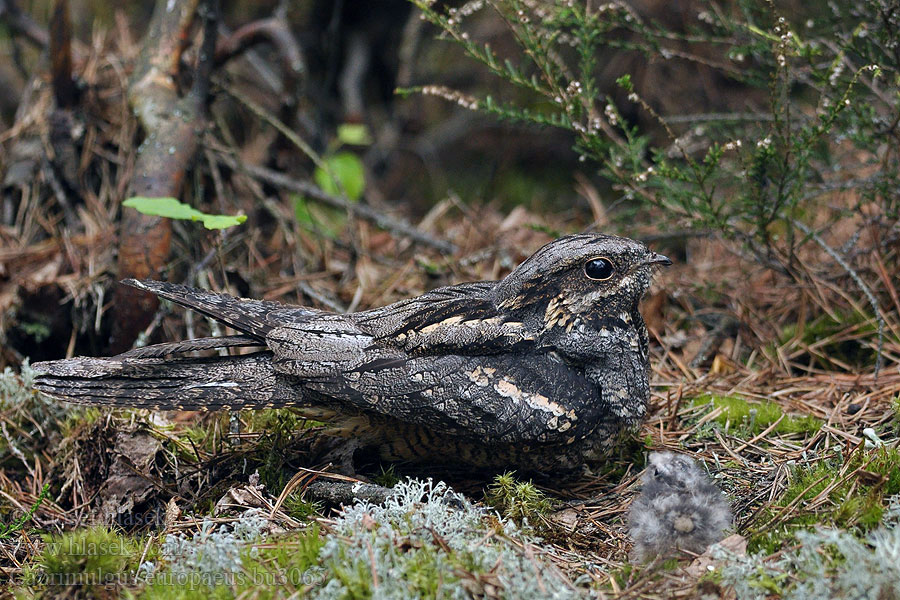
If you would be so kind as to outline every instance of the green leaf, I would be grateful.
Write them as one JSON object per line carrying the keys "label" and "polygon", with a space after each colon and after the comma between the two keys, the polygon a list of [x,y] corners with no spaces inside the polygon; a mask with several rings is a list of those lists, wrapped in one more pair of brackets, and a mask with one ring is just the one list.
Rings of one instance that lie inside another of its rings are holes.
{"label": "green leaf", "polygon": [[368,145],[373,142],[366,124],[345,123],[338,126],[337,131],[337,138],[341,143],[349,145]]}
{"label": "green leaf", "polygon": [[616,79],[616,84],[624,89],[629,92],[633,92],[633,84],[631,80],[630,74],[626,74]]}
{"label": "green leaf", "polygon": [[229,216],[231,215],[213,215],[203,214],[197,219],[192,220],[201,220],[205,228],[212,230],[223,229],[241,224],[248,218],[244,215]]}
{"label": "green leaf", "polygon": [[301,195],[292,195],[296,222],[303,229],[323,234],[333,239],[338,236],[346,224],[346,212],[331,207],[318,205]]}
{"label": "green leaf", "polygon": [[361,160],[356,154],[349,152],[340,152],[322,159],[327,169],[317,167],[314,173],[314,179],[322,190],[332,195],[341,195],[341,187],[345,193],[348,199],[355,202],[360,199],[365,188],[364,168]]}
{"label": "green leaf", "polygon": [[779,42],[781,38],[771,33],[767,32],[756,26],[751,24],[745,24],[744,27],[748,30],[756,35],[765,39],[771,42]]}
{"label": "green leaf", "polygon": [[310,208],[305,198],[301,195],[295,195],[291,197],[294,199],[295,219],[297,223],[312,229],[315,225],[315,220],[310,212]]}
{"label": "green leaf", "polygon": [[247,219],[246,215],[212,215],[204,213],[171,197],[143,197],[138,196],[125,199],[123,206],[133,208],[146,215],[159,216],[180,220],[201,221],[206,229],[223,229],[241,224]]}

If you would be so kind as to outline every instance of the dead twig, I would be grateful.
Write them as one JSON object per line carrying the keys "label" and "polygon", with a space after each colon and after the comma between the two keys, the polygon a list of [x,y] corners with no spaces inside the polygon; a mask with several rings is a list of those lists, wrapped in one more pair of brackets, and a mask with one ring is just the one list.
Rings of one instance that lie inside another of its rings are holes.
{"label": "dead twig", "polygon": [[874,294],[855,269],[833,248],[828,244],[815,232],[799,221],[793,220],[794,225],[814,241],[844,269],[857,285],[866,297],[874,312],[877,324],[878,347],[876,353],[876,359],[874,373],[876,378],[882,365],[883,357],[885,320],[879,303]]}
{"label": "dead twig", "polygon": [[56,0],[50,23],[50,50],[52,85],[58,109],[67,109],[73,106],[76,100],[76,89],[73,77],[71,43],[72,39],[72,26],[69,14],[68,0]]}
{"label": "dead twig", "polygon": [[0,18],[7,23],[13,35],[20,35],[24,37],[35,45],[44,48],[50,43],[50,36],[47,30],[42,27],[37,23],[28,15],[22,12],[15,0],[0,0]]}
{"label": "dead twig", "polygon": [[365,204],[352,203],[345,199],[326,193],[313,183],[292,178],[279,172],[263,167],[241,163],[230,155],[217,151],[217,160],[232,169],[245,172],[252,177],[284,190],[303,194],[312,199],[346,211],[358,217],[369,221],[384,229],[440,251],[449,254],[456,252],[456,245],[428,234],[400,219],[392,217]]}

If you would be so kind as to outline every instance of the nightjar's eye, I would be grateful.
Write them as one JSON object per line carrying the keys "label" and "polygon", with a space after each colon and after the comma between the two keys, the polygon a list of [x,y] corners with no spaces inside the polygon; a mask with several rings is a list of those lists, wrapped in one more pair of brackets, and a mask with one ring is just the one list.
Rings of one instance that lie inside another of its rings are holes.
{"label": "nightjar's eye", "polygon": [[586,262],[584,266],[584,271],[588,278],[599,281],[607,280],[612,277],[614,271],[614,267],[612,263],[608,258],[602,257],[597,257]]}

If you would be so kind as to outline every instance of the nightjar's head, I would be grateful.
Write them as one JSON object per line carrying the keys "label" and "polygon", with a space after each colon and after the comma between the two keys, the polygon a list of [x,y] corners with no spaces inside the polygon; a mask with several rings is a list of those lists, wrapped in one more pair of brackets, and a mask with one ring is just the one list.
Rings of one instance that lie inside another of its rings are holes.
{"label": "nightjar's head", "polygon": [[601,234],[582,234],[562,237],[542,247],[513,271],[496,286],[494,300],[500,309],[515,311],[529,307],[543,309],[546,319],[565,325],[575,316],[614,316],[635,311],[638,303],[650,284],[652,276],[657,267],[670,265],[671,261],[666,257],[651,251],[642,243],[626,238]]}

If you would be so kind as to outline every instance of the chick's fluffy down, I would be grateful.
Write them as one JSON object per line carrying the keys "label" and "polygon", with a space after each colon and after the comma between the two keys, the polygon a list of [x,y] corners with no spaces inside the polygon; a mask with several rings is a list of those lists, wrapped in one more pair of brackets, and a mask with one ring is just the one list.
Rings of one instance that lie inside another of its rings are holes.
{"label": "chick's fluffy down", "polygon": [[700,464],[686,456],[670,452],[659,452],[650,454],[648,467],[642,478],[643,485],[641,493],[632,503],[629,513],[629,531],[634,543],[633,558],[643,561],[683,550],[698,554],[704,552],[708,546],[723,539],[726,531],[732,524],[732,513],[726,496],[713,484]]}

